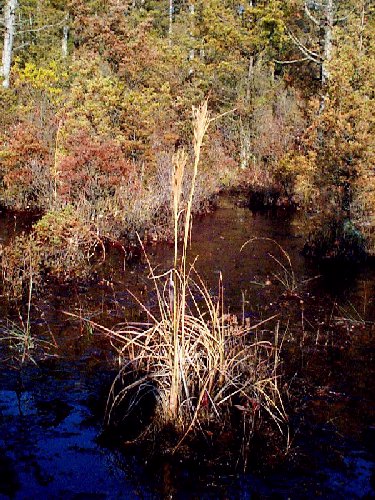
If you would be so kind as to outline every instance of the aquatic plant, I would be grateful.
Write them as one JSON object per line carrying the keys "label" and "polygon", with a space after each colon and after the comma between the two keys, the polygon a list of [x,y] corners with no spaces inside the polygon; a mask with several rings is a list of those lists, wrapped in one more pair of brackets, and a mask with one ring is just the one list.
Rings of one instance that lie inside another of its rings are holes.
{"label": "aquatic plant", "polygon": [[18,321],[14,321],[8,318],[4,320],[0,321],[0,342],[5,343],[9,349],[9,355],[6,360],[21,367],[28,361],[37,364],[36,360],[33,352],[40,351],[44,352],[52,346],[57,347],[56,342],[52,334],[53,343],[36,337],[32,335],[31,326],[31,311],[32,307],[33,281],[32,257],[29,252],[28,258],[29,270],[28,274],[29,278],[27,294],[26,317],[22,314],[21,309],[18,309]]}
{"label": "aquatic plant", "polygon": [[[187,167],[188,156],[182,148],[174,157],[172,173],[172,196],[174,235],[174,266],[165,273],[156,276],[145,252],[157,300],[156,312],[134,297],[148,318],[145,323],[128,323],[125,327],[110,329],[95,325],[108,335],[117,349],[121,369],[112,386],[107,407],[107,423],[114,424],[121,410],[120,420],[126,418],[150,391],[155,394],[156,406],[150,426],[137,439],[152,435],[157,431],[165,435],[166,428],[172,433],[168,446],[175,452],[186,439],[201,433],[207,438],[217,432],[218,440],[225,432],[233,434],[233,440],[237,442],[240,433],[241,444],[239,448],[245,467],[252,434],[257,430],[262,420],[260,416],[268,415],[273,423],[283,432],[286,416],[279,388],[279,327],[272,341],[259,333],[261,324],[253,325],[248,320],[240,323],[236,316],[225,314],[223,283],[220,275],[218,298],[214,299],[195,267],[195,259],[189,260],[188,250],[192,221],[192,207],[195,185],[204,137],[211,121],[205,101],[199,108],[193,108],[194,138],[193,142],[194,158],[189,195],[184,205],[181,198],[184,173]],[[241,422],[241,433],[233,429],[234,421]],[[183,239],[181,249],[178,241],[180,233]]]}
{"label": "aquatic plant", "polygon": [[14,322],[7,322],[6,326],[0,328],[0,341],[6,341],[11,348],[15,349],[17,358],[18,356],[21,364],[23,364],[27,358],[36,363],[30,353],[30,352],[34,347],[34,342],[31,333],[30,317],[33,283],[33,279],[31,255],[29,253],[29,275],[28,292],[27,315],[26,321],[24,321],[21,313],[19,313],[20,325]]}
{"label": "aquatic plant", "polygon": [[297,280],[295,274],[289,254],[283,249],[281,245],[271,238],[264,238],[254,237],[245,242],[241,247],[240,252],[248,245],[258,240],[268,241],[274,244],[279,251],[281,255],[281,257],[276,256],[271,253],[268,253],[269,257],[273,260],[276,265],[277,272],[272,273],[277,282],[281,284],[287,293],[291,294],[295,293],[296,290],[300,284]]}

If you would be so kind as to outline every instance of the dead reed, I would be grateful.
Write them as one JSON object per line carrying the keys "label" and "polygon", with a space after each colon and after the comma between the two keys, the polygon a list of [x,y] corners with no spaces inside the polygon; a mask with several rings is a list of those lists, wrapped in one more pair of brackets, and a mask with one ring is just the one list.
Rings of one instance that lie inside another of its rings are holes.
{"label": "dead reed", "polygon": [[[279,351],[278,326],[273,341],[257,336],[261,325],[252,325],[249,320],[239,324],[237,317],[225,314],[222,277],[220,275],[218,296],[214,299],[204,282],[195,269],[194,262],[189,262],[188,251],[192,220],[191,213],[196,179],[199,174],[200,155],[205,135],[211,121],[205,101],[201,106],[193,110],[194,139],[193,143],[194,157],[189,196],[184,204],[181,196],[184,174],[188,161],[188,154],[182,149],[174,156],[171,185],[175,244],[173,267],[161,276],[156,276],[149,262],[150,276],[153,282],[158,304],[157,311],[152,310],[136,299],[148,318],[146,323],[128,324],[124,327],[111,330],[96,325],[110,337],[118,352],[121,369],[112,386],[107,407],[108,424],[124,400],[130,400],[132,406],[140,403],[146,386],[155,393],[157,405],[149,430],[173,429],[175,436],[173,446],[176,450],[187,437],[216,428],[222,431],[231,427],[234,416],[241,421],[243,443],[247,443],[261,415],[267,414],[281,431],[286,419],[279,388]],[[139,375],[129,381],[127,375],[131,372]],[[179,234],[183,234],[182,248],[179,244]]]}

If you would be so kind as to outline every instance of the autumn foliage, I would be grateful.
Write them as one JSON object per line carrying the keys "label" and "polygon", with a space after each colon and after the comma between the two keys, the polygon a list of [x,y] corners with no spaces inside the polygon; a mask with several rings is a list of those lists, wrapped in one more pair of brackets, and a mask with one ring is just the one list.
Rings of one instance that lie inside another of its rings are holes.
{"label": "autumn foliage", "polygon": [[[207,97],[213,115],[219,116],[202,151],[201,175],[197,182],[193,211],[204,210],[220,189],[244,186],[263,203],[298,206],[306,212],[309,222],[306,238],[312,254],[320,247],[325,257],[336,256],[338,235],[350,234],[366,253],[374,253],[374,106],[374,10],[368,3],[351,0],[333,3],[337,19],[331,27],[332,46],[329,56],[323,51],[327,36],[326,2],[314,2],[313,12],[300,0],[282,2],[278,0],[238,3],[214,0],[187,2],[174,0],[172,17],[168,18],[169,1],[46,1],[42,12],[32,0],[27,5],[20,2],[20,20],[32,19],[33,30],[18,34],[21,46],[13,60],[10,89],[0,91],[0,104],[4,109],[0,122],[0,200],[3,206],[19,210],[35,209],[44,212],[72,206],[84,221],[95,224],[98,231],[108,236],[124,237],[137,231],[167,234],[170,205],[166,193],[173,154],[183,145],[191,156],[191,108]],[[62,19],[67,22],[67,54],[61,51]],[[329,78],[322,83],[322,70]]]}
{"label": "autumn foliage", "polygon": [[48,206],[48,202],[51,194],[51,186],[50,169],[52,158],[50,149],[41,136],[40,131],[30,123],[24,122],[12,126],[4,138],[5,147],[0,154],[2,169],[1,173],[3,189],[2,197],[4,204],[12,208],[18,209],[31,208],[42,208]]}
{"label": "autumn foliage", "polygon": [[61,158],[57,167],[57,189],[59,197],[66,202],[76,202],[83,198],[94,203],[99,199],[114,195],[116,188],[124,183],[132,168],[130,161],[125,159],[120,146],[113,141],[101,141],[97,138],[88,136],[85,131],[69,137],[65,145],[69,153]]}

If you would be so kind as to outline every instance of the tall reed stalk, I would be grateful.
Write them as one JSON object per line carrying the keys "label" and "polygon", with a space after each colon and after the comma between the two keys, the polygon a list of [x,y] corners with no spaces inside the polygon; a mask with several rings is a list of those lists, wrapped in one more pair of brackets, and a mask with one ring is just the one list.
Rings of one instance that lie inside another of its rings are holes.
{"label": "tall reed stalk", "polygon": [[[214,423],[222,430],[230,420],[228,416],[236,410],[246,422],[254,422],[258,413],[265,410],[280,429],[286,418],[278,386],[278,346],[267,340],[254,338],[254,333],[260,325],[251,325],[249,321],[240,324],[235,316],[225,314],[222,276],[220,275],[217,299],[213,298],[203,280],[195,269],[195,260],[189,260],[189,240],[191,232],[193,199],[204,138],[211,121],[205,101],[201,106],[193,109],[193,127],[194,131],[192,173],[187,199],[182,196],[184,176],[188,162],[188,155],[184,149],[179,150],[173,158],[171,181],[174,233],[174,248],[173,267],[161,276],[155,275],[145,252],[158,301],[157,311],[152,310],[136,299],[148,318],[148,323],[127,324],[125,328],[109,329],[93,324],[109,335],[118,350],[121,369],[112,386],[107,408],[107,420],[111,421],[116,409],[131,393],[147,386],[156,393],[158,403],[153,423],[154,427],[172,426],[180,437],[176,447],[193,431]],[[130,369],[141,374],[137,380],[123,384],[118,391],[119,384]],[[183,238],[180,249],[179,238],[182,233]]]}
{"label": "tall reed stalk", "polygon": [[189,237],[191,230],[191,223],[192,209],[201,151],[204,137],[208,129],[210,121],[208,111],[208,104],[206,100],[199,108],[193,108],[193,129],[194,133],[193,146],[194,153],[193,172],[185,215],[183,231],[183,242],[181,263],[179,273],[177,269],[178,261],[178,247],[179,225],[180,205],[182,190],[183,175],[187,160],[187,156],[185,150],[180,150],[175,157],[174,166],[172,173],[172,189],[174,204],[174,230],[175,246],[173,275],[176,277],[174,281],[173,320],[173,343],[174,349],[173,374],[171,385],[170,405],[169,409],[171,418],[176,421],[179,408],[179,399],[181,380],[184,373],[185,346],[186,342],[185,332],[186,308],[186,299],[188,288],[189,273],[187,273],[187,261]]}
{"label": "tall reed stalk", "polygon": [[33,285],[33,275],[32,264],[31,249],[29,255],[29,278],[28,297],[27,312],[26,325],[24,325],[24,340],[23,351],[21,361],[22,365],[24,363],[27,356],[30,348],[31,330],[30,316],[31,308],[31,304]]}

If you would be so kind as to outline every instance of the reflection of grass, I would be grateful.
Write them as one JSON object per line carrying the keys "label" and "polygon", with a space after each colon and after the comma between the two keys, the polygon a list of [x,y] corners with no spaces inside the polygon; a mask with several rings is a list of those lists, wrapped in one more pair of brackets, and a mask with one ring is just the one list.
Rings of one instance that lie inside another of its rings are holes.
{"label": "reflection of grass", "polygon": [[[282,258],[279,258],[269,253],[270,258],[277,264],[278,271],[271,274],[289,293],[294,293],[298,287],[298,285],[289,254],[281,247],[281,245],[271,238],[262,237],[253,237],[247,241],[243,244],[240,250],[241,251],[249,244],[259,240],[268,241],[272,242],[280,251],[282,255]],[[254,282],[255,285],[260,283]]]}
{"label": "reflection of grass", "polygon": [[[259,338],[255,334],[258,325],[251,325],[248,319],[239,324],[237,317],[225,314],[222,279],[220,275],[218,300],[214,300],[193,264],[187,265],[188,244],[191,232],[191,212],[203,138],[211,121],[208,116],[207,103],[194,110],[194,161],[189,197],[184,203],[182,199],[182,187],[187,155],[182,149],[175,155],[172,176],[172,193],[175,249],[173,267],[162,276],[156,276],[149,263],[151,277],[157,298],[157,311],[152,310],[136,299],[147,316],[147,323],[130,324],[124,328],[112,330],[99,327],[109,335],[117,348],[121,365],[121,370],[112,387],[107,410],[108,422],[124,401],[139,402],[145,389],[155,391],[157,403],[156,412],[150,430],[171,428],[177,437],[174,443],[175,450],[190,435],[200,431],[210,433],[209,428],[219,430],[218,436],[232,427],[234,418],[240,419],[243,438],[242,445],[244,456],[248,450],[249,438],[262,420],[259,416],[267,414],[280,429],[286,419],[279,389],[278,367],[279,363],[278,329],[274,342]],[[125,382],[129,371],[140,374],[138,378]],[[178,243],[181,232],[183,237],[181,252]],[[121,390],[117,389],[122,382]]]}
{"label": "reflection of grass", "polygon": [[[253,237],[244,243],[241,248],[240,253],[249,244],[260,240],[264,241],[268,241],[274,244],[280,250],[281,257],[278,257],[268,252],[269,257],[273,260],[276,265],[276,271],[271,274],[282,286],[287,294],[294,295],[300,287],[310,281],[319,277],[320,276],[315,276],[306,280],[298,281],[295,274],[290,256],[278,242],[271,238],[263,237]],[[265,286],[272,283],[267,279],[266,283],[261,283],[254,281],[250,283],[261,286]]]}
{"label": "reflection of grass", "polygon": [[334,317],[335,322],[339,324],[345,324],[353,326],[360,326],[364,327],[368,323],[355,306],[350,302],[348,302],[348,306],[344,307],[336,303],[335,304],[336,309],[338,314]]}

